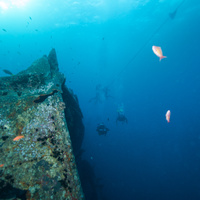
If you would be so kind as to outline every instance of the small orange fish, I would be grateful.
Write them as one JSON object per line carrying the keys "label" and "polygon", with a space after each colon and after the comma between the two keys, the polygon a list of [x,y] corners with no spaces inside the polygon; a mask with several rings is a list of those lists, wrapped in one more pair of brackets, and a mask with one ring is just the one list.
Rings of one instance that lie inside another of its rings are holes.
{"label": "small orange fish", "polygon": [[4,165],[5,164],[1,164],[0,167],[3,167]]}
{"label": "small orange fish", "polygon": [[13,139],[13,141],[17,141],[25,137],[22,135],[20,136],[18,136]]}
{"label": "small orange fish", "polygon": [[152,46],[152,49],[155,55],[156,55],[160,58],[160,62],[163,58],[167,58],[166,57],[165,55],[164,57],[161,49],[161,47],[156,46]]}
{"label": "small orange fish", "polygon": [[166,115],[166,119],[169,124],[170,121],[171,111],[169,110],[167,111],[165,117]]}

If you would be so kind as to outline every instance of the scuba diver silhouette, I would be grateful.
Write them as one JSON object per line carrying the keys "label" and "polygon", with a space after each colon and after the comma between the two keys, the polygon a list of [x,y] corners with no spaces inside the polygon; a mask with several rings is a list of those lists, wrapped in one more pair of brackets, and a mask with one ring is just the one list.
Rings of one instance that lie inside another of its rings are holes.
{"label": "scuba diver silhouette", "polygon": [[113,98],[111,97],[113,96],[109,95],[110,91],[108,87],[104,87],[100,84],[99,83],[96,87],[96,93],[95,97],[91,98],[89,101],[89,102],[93,102],[94,101],[96,103],[102,103],[109,98]]}
{"label": "scuba diver silhouette", "polygon": [[106,135],[109,130],[104,124],[105,123],[101,123],[97,125],[96,131],[97,131],[99,135]]}
{"label": "scuba diver silhouette", "polygon": [[124,113],[124,107],[123,102],[122,104],[118,106],[118,110],[117,111],[118,115],[116,119],[116,125],[118,121],[122,122],[123,124],[124,122],[128,123],[128,119],[126,117]]}
{"label": "scuba diver silhouette", "polygon": [[116,125],[118,121],[122,122],[123,124],[124,122],[128,123],[128,121],[125,115],[121,113],[118,113],[118,116],[116,120]]}
{"label": "scuba diver silhouette", "polygon": [[110,88],[109,90],[109,88],[122,74],[136,58],[144,49],[151,40],[160,29],[167,23],[169,19],[173,20],[175,18],[179,8],[180,8],[185,1],[186,0],[182,0],[181,2],[176,8],[173,12],[168,13],[168,16],[162,23],[150,36],[144,44],[138,50],[128,62],[129,63],[125,64],[121,70],[117,75],[113,76],[113,78],[109,83],[107,86],[103,87],[99,83],[96,87],[96,96],[90,99],[89,102],[95,101],[93,102],[97,103],[101,103],[106,100],[110,97],[113,97],[109,95]]}

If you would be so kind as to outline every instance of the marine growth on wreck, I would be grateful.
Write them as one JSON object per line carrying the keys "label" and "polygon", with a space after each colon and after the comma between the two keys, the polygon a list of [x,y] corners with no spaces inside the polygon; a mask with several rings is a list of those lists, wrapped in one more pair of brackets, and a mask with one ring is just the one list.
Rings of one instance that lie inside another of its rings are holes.
{"label": "marine growth on wreck", "polygon": [[[73,152],[72,143],[70,138],[79,138],[80,142],[76,144],[81,145],[84,128],[82,124],[82,114],[80,110],[76,96],[64,85],[65,81],[64,75],[59,72],[55,49],[52,49],[48,56],[44,56],[36,61],[26,70],[12,76],[4,77],[0,78],[0,172],[0,199],[50,199],[59,200],[63,199],[74,200],[84,199]],[[74,116],[78,116],[79,122],[79,126],[82,131],[76,131],[74,124]],[[74,144],[74,150],[79,151],[79,147]],[[70,133],[70,128],[73,133]]]}

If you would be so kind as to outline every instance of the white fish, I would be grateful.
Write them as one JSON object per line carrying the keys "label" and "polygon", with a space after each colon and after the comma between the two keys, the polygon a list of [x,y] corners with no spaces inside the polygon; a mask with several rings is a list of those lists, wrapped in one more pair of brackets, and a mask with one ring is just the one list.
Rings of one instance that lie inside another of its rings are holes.
{"label": "white fish", "polygon": [[160,59],[160,61],[164,58],[166,58],[166,56],[163,56],[162,50],[161,47],[156,46],[152,46],[152,49],[156,56],[157,55]]}
{"label": "white fish", "polygon": [[167,111],[165,117],[166,115],[166,119],[169,124],[170,121],[171,111],[169,110]]}

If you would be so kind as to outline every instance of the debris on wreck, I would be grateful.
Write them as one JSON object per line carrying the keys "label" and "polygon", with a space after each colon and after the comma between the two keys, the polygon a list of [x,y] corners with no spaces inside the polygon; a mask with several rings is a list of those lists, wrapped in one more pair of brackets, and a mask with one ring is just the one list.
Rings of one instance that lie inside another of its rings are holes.
{"label": "debris on wreck", "polygon": [[[26,70],[12,76],[0,77],[0,164],[0,199],[49,199],[60,200],[64,199],[73,200],[80,200],[84,199],[76,164],[71,141],[66,114],[70,113],[69,107],[74,107],[65,99],[70,99],[72,103],[75,96],[67,96],[72,94],[66,87],[63,93],[63,86],[65,82],[65,78],[63,74],[59,72],[57,59],[55,49],[52,49],[48,56],[44,56],[36,61]],[[76,109],[78,114],[82,117],[81,111]],[[83,129],[83,125],[79,126]],[[71,129],[74,127],[71,124]]]}

